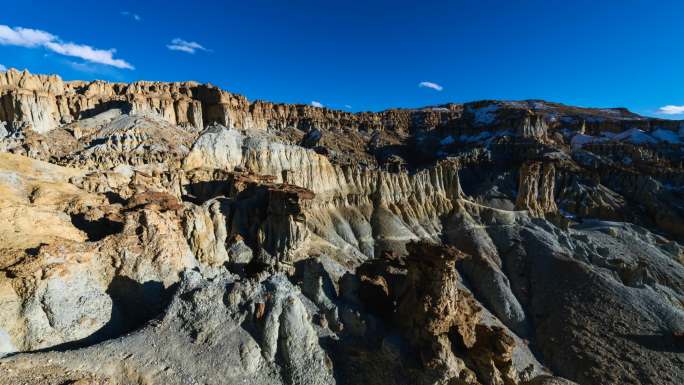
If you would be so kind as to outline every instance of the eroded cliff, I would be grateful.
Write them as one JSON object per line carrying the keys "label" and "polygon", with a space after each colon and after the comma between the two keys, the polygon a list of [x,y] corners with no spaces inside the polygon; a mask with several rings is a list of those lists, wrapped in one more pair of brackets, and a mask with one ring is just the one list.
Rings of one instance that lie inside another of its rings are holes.
{"label": "eroded cliff", "polygon": [[682,164],[683,122],[644,118],[623,109],[578,108],[544,101],[488,101],[415,109],[353,114],[315,107],[253,102],[210,85],[194,83],[137,83],[76,82],[11,70],[0,74],[0,191],[0,354],[0,373],[7,383],[207,384],[240,383],[332,384],[571,384],[678,384],[684,381],[681,365],[684,324],[684,184]]}

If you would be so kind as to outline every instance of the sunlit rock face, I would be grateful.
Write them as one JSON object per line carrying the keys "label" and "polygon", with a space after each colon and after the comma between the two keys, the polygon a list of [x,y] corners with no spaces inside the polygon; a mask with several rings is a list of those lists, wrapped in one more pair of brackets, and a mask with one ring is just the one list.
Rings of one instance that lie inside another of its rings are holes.
{"label": "sunlit rock face", "polygon": [[146,82],[122,83],[63,81],[58,77],[11,70],[0,73],[0,304],[0,373],[4,383],[186,384],[190,383],[307,384],[683,384],[681,359],[684,328],[684,223],[683,122],[642,117],[623,109],[580,108],[542,101],[488,101],[356,114],[309,106],[255,102],[207,84]]}

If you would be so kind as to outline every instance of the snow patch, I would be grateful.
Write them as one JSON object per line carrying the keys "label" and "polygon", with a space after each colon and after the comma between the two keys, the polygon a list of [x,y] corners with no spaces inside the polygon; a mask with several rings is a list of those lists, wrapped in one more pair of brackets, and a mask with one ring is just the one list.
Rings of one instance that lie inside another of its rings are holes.
{"label": "snow patch", "polygon": [[600,111],[607,114],[614,115],[621,115],[621,113],[619,110],[611,109],[599,109],[599,111]]}
{"label": "snow patch", "polygon": [[576,219],[576,216],[566,211],[561,208],[559,208],[559,211],[565,218],[573,220]]}
{"label": "snow patch", "polygon": [[503,104],[508,107],[514,108],[525,109],[529,108],[529,106],[528,102],[518,101],[503,101]]}
{"label": "snow patch", "polygon": [[532,103],[532,108],[535,110],[546,110],[551,108],[544,103],[539,101],[535,101],[533,102]]}
{"label": "snow patch", "polygon": [[441,140],[440,143],[442,145],[449,145],[454,143],[455,141],[455,139],[450,135]]}
{"label": "snow patch", "polygon": [[572,137],[571,142],[572,149],[577,149],[589,143],[599,143],[609,141],[629,142],[637,145],[650,144],[654,144],[660,141],[664,141],[672,143],[679,143],[680,141],[673,132],[665,130],[657,130],[650,134],[636,128],[634,128],[618,133],[604,132],[598,137],[582,134],[578,134]]}
{"label": "snow patch", "polygon": [[469,143],[478,142],[484,140],[488,138],[493,134],[488,131],[483,131],[476,135],[460,135],[457,139],[461,142]]}
{"label": "snow patch", "polygon": [[617,134],[607,132],[603,132],[602,135],[612,140],[617,141],[627,141],[631,142],[635,144],[639,144],[656,143],[657,141],[651,136],[642,130],[635,128],[633,128]]}
{"label": "snow patch", "polygon": [[590,143],[593,143],[605,140],[606,139],[600,140],[603,138],[598,138],[593,136],[582,134],[578,134],[571,138],[571,146],[574,150],[579,149],[583,146]]}
{"label": "snow patch", "polygon": [[483,131],[476,135],[462,135],[458,136],[457,141],[463,143],[479,143],[485,146],[489,146],[493,140],[502,137],[509,135],[513,135],[512,131],[506,130],[502,130],[493,132],[487,131]]}
{"label": "snow patch", "polygon": [[570,139],[579,133],[577,132],[579,131],[568,128],[563,128],[558,131],[563,135],[563,137],[569,140]]}
{"label": "snow patch", "polygon": [[662,129],[657,129],[650,134],[658,140],[672,144],[677,144],[681,143],[681,139],[678,134],[673,131]]}
{"label": "snow patch", "polygon": [[489,105],[484,107],[478,108],[470,108],[470,112],[474,114],[474,120],[477,125],[487,125],[491,124],[495,121],[496,117],[496,112],[500,108],[496,105]]}

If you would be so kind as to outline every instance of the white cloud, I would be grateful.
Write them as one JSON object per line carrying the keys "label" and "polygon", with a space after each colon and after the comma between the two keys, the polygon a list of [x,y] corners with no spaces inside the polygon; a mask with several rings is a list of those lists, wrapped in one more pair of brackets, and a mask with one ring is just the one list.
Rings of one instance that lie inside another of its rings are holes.
{"label": "white cloud", "polygon": [[315,107],[322,108],[324,107],[324,105],[318,101],[313,101],[312,100],[311,105]]}
{"label": "white cloud", "polygon": [[2,72],[7,71],[7,67],[3,66],[5,65],[0,64],[0,71]]}
{"label": "white cloud", "polygon": [[168,49],[173,50],[180,51],[188,53],[193,54],[198,50],[205,51],[211,51],[195,41],[190,42],[179,38],[175,38],[167,46]]}
{"label": "white cloud", "polygon": [[135,69],[130,63],[120,59],[114,59],[113,56],[116,51],[115,49],[103,50],[94,48],[90,46],[77,44],[69,42],[64,42],[57,36],[44,31],[25,28],[20,27],[12,28],[6,25],[0,25],[0,45],[9,45],[26,47],[31,48],[43,47],[49,50],[62,55],[80,58],[95,63],[113,66],[118,68],[127,69]]}
{"label": "white cloud", "polygon": [[667,105],[660,108],[659,107],[658,113],[669,115],[677,115],[684,114],[684,105],[680,106],[672,105]]}
{"label": "white cloud", "polygon": [[424,88],[429,88],[438,91],[442,91],[443,89],[444,88],[440,85],[436,83],[427,81],[423,81],[418,84],[419,87]]}
{"label": "white cloud", "polygon": [[35,47],[40,46],[57,39],[57,37],[47,32],[19,27],[13,29],[6,25],[0,25],[0,44],[5,45],[12,45],[26,47]]}
{"label": "white cloud", "polygon": [[140,21],[143,19],[138,14],[129,12],[130,11],[124,11],[120,12],[122,16],[130,17],[136,21]]}
{"label": "white cloud", "polygon": [[347,109],[352,109],[352,106],[348,104],[346,104],[343,106]]}
{"label": "white cloud", "polygon": [[51,50],[62,55],[76,57],[95,63],[103,64],[125,69],[134,69],[134,67],[125,61],[120,59],[114,59],[113,55],[116,51],[115,49],[103,50],[95,49],[89,46],[70,43],[61,43],[49,42],[44,46]]}

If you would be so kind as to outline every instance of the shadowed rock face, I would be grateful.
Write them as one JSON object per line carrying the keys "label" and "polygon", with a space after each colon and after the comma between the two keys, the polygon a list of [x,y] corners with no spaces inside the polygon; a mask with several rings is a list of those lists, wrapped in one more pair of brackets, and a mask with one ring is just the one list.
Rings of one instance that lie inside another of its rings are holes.
{"label": "shadowed rock face", "polygon": [[91,384],[336,384],[684,384],[682,334],[684,330],[684,189],[682,122],[644,118],[623,109],[578,108],[544,101],[486,101],[415,109],[353,114],[314,107],[255,102],[208,85],[193,83],[155,83],[63,82],[60,78],[10,70],[0,74],[0,345],[0,375],[4,383]]}

